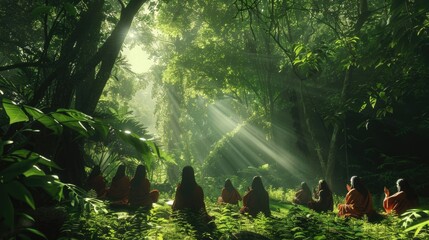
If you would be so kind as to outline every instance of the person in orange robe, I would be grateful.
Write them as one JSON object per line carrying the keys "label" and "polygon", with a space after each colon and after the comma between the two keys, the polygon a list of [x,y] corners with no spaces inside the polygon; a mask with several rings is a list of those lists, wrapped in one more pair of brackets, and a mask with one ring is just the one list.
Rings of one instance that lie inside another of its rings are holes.
{"label": "person in orange robe", "polygon": [[213,219],[207,212],[204,200],[204,193],[202,188],[196,183],[194,171],[191,166],[185,166],[182,171],[182,179],[178,186],[176,190],[175,197],[172,207],[173,212],[177,211],[181,211],[185,210],[194,213],[199,214],[208,222]]}
{"label": "person in orange robe", "polygon": [[383,202],[383,206],[386,212],[387,213],[391,213],[395,214],[400,215],[406,211],[406,210],[414,208],[418,206],[418,197],[413,188],[409,185],[407,181],[403,179],[398,179],[396,183],[397,191],[394,195],[390,195],[389,189],[385,187],[384,190],[385,194],[385,198]]}
{"label": "person in orange robe", "polygon": [[240,210],[241,214],[247,213],[254,217],[261,211],[266,217],[271,215],[269,204],[269,197],[268,193],[264,188],[261,177],[259,176],[255,176],[252,181],[251,189],[243,196],[243,206]]}
{"label": "person in orange robe", "polygon": [[237,205],[239,201],[243,200],[242,199],[240,195],[236,189],[234,188],[230,179],[226,179],[225,184],[224,182],[224,187],[222,190],[221,195],[218,199],[218,202],[221,203],[226,203],[233,204]]}
{"label": "person in orange robe", "polygon": [[333,198],[332,193],[326,181],[324,180],[319,180],[318,187],[315,193],[314,200],[309,203],[309,207],[317,212],[320,212],[333,211]]}
{"label": "person in orange robe", "polygon": [[139,165],[136,170],[135,174],[132,180],[131,179],[131,184],[129,196],[129,204],[132,205],[139,206],[152,207],[152,203],[157,202],[160,194],[158,190],[154,190],[150,191],[150,183],[146,176],[146,169],[144,165]]}
{"label": "person in orange robe", "polygon": [[106,182],[103,176],[102,177],[101,171],[99,166],[95,166],[88,177],[87,182],[87,189],[89,190],[94,189],[97,194],[97,198],[104,198],[107,192]]}
{"label": "person in orange robe", "polygon": [[361,178],[356,176],[353,176],[350,181],[351,181],[351,185],[347,184],[348,193],[346,194],[345,203],[338,205],[339,212],[338,213],[339,216],[350,217],[361,218],[365,215],[369,216],[374,214],[372,199],[372,197],[370,193],[364,185]]}
{"label": "person in orange robe", "polygon": [[128,202],[128,198],[130,187],[130,181],[129,177],[125,175],[125,165],[120,165],[118,168],[116,173],[112,180],[112,182],[110,188],[107,193],[107,198],[112,201],[113,204],[118,205],[126,205]]}
{"label": "person in orange robe", "polygon": [[312,195],[310,190],[306,182],[302,182],[301,184],[301,188],[297,191],[293,200],[293,203],[300,205],[308,206],[309,204],[312,200]]}

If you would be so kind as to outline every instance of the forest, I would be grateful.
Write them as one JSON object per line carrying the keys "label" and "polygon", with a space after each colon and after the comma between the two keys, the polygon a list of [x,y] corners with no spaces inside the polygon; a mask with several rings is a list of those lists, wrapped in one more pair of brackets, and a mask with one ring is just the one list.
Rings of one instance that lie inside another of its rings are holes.
{"label": "forest", "polygon": [[0,239],[284,239],[429,239],[429,104],[429,1],[422,0],[84,0],[0,0]]}

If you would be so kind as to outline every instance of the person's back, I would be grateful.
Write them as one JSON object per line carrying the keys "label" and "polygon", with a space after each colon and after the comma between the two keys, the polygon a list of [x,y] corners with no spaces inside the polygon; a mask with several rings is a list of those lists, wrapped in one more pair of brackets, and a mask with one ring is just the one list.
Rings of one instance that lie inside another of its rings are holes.
{"label": "person's back", "polygon": [[129,205],[142,206],[151,207],[153,203],[157,202],[159,197],[159,191],[157,190],[150,191],[150,183],[146,176],[146,169],[143,165],[139,165],[136,170],[135,175],[131,181],[131,184],[129,196]]}
{"label": "person's back", "polygon": [[383,206],[387,214],[388,213],[392,213],[400,215],[409,209],[416,208],[418,205],[418,198],[415,192],[408,183],[403,179],[398,179],[397,183],[397,187],[398,191],[393,195],[390,196],[390,192],[386,187],[384,190],[385,194],[385,198],[383,202]]}
{"label": "person's back", "polygon": [[227,179],[225,182],[224,187],[222,190],[221,195],[218,199],[218,202],[221,203],[227,203],[237,205],[239,201],[243,200],[242,199],[240,195],[236,189],[234,188],[230,179]]}
{"label": "person's back", "polygon": [[308,186],[305,182],[303,182],[301,183],[301,187],[297,192],[293,200],[293,203],[300,205],[308,206],[309,204],[312,200],[311,192]]}
{"label": "person's back", "polygon": [[369,191],[364,186],[362,182],[358,177],[354,176],[351,179],[352,186],[348,186],[348,192],[346,195],[345,203],[338,206],[339,211],[338,214],[339,216],[350,217],[361,218],[365,215],[369,216],[374,213],[372,201],[372,197]]}
{"label": "person's back", "polygon": [[319,183],[315,198],[309,205],[310,208],[318,212],[332,211],[333,209],[333,198],[332,193],[330,189],[325,180],[320,180]]}
{"label": "person's back", "polygon": [[111,185],[107,193],[107,196],[109,200],[113,201],[113,203],[118,204],[127,204],[128,202],[128,198],[130,187],[130,181],[129,177],[125,175],[125,167],[126,166],[123,165],[119,166],[116,174],[112,181]]}
{"label": "person's back", "polygon": [[107,190],[106,183],[104,178],[101,173],[100,167],[99,166],[95,166],[91,172],[87,180],[86,186],[88,190],[94,189],[97,194],[97,197],[100,198],[104,198],[106,194]]}
{"label": "person's back", "polygon": [[200,214],[204,221],[208,222],[214,218],[208,215],[204,201],[204,195],[203,190],[196,182],[193,168],[190,166],[184,166],[182,173],[182,179],[176,190],[175,198],[172,207],[173,212],[180,211],[191,212],[195,214]]}
{"label": "person's back", "polygon": [[240,210],[241,213],[247,213],[254,217],[255,216],[259,213],[261,212],[266,216],[270,216],[271,212],[269,206],[269,197],[268,192],[264,189],[261,178],[259,176],[255,176],[257,177],[254,177],[252,183],[252,187],[249,192],[246,193],[243,197],[243,206]]}
{"label": "person's back", "polygon": [[176,190],[176,193],[174,201],[172,208],[173,208],[173,211],[180,210],[189,210],[193,212],[197,212],[201,211],[205,209],[204,198],[204,194],[202,189],[199,185],[195,185],[193,189],[188,191],[187,192],[183,186],[180,183]]}

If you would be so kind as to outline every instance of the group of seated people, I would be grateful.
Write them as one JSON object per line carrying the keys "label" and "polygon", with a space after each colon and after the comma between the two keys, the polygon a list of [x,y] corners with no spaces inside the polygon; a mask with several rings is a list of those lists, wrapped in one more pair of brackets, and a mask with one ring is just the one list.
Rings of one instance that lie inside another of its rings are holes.
{"label": "group of seated people", "polygon": [[[243,205],[240,211],[243,214],[247,213],[252,216],[256,216],[258,213],[262,213],[267,216],[271,214],[269,206],[269,196],[263,185],[262,180],[260,176],[255,176],[252,181],[252,183],[246,194],[242,198],[238,192],[233,186],[231,180],[227,179],[222,190],[221,195],[218,199],[218,203],[225,203],[237,205],[242,199]],[[182,175],[182,179],[177,188],[174,201],[172,207],[173,211],[182,210],[186,209],[191,211],[203,213],[208,221],[212,219],[208,214],[205,207],[203,190],[196,182],[193,168],[190,166],[183,167]]]}
{"label": "group of seated people", "polygon": [[[159,190],[154,190],[150,191],[150,183],[146,176],[146,168],[142,165],[138,166],[134,177],[131,181],[125,173],[125,165],[120,165],[112,181],[110,188],[106,188],[106,183],[98,166],[94,167],[88,178],[87,184],[87,188],[95,190],[98,198],[110,200],[113,204],[126,205],[146,206],[150,207],[154,203],[158,201],[159,195]],[[268,216],[270,215],[269,200],[268,193],[263,186],[261,177],[255,176],[253,179],[252,184],[248,191],[242,198],[238,192],[233,186],[231,180],[227,179],[221,194],[218,200],[221,203],[238,204],[239,201],[243,200],[243,205],[239,212],[255,216],[260,212]],[[207,212],[204,201],[204,193],[201,187],[196,183],[194,171],[191,166],[185,166],[182,171],[182,178],[177,187],[174,200],[172,207],[173,211],[186,210],[193,212],[202,213],[208,221],[212,219]]]}
{"label": "group of seated people", "polygon": [[[338,216],[360,218],[364,216],[371,216],[375,213],[371,194],[365,186],[362,179],[357,176],[353,176],[350,181],[350,184],[346,184],[347,192],[345,199],[345,203],[338,205]],[[418,206],[418,198],[415,192],[405,179],[398,179],[396,183],[397,187],[397,192],[391,196],[389,189],[385,187],[384,189],[385,197],[383,203],[384,210],[388,215],[390,213],[399,215],[403,213],[407,210]],[[305,182],[301,182],[301,189],[296,194],[293,201],[296,204],[303,205],[320,212],[333,210],[333,200],[332,193],[326,181],[320,179],[318,187],[313,196],[308,186]]]}
{"label": "group of seated people", "polygon": [[[157,202],[160,194],[158,190],[150,190],[150,183],[146,176],[146,169],[143,165],[139,165],[136,170],[134,177],[130,180],[125,173],[125,165],[120,165],[112,181],[110,188],[106,188],[106,183],[103,178],[99,167],[94,167],[88,179],[88,188],[95,190],[99,198],[106,198],[116,204],[125,205],[144,206],[151,207],[153,203]],[[239,201],[243,202],[240,212],[243,214],[247,213],[252,216],[262,213],[266,216],[270,216],[269,198],[268,193],[265,189],[260,176],[254,176],[251,186],[242,198],[238,191],[234,187],[230,179],[226,180],[220,196],[217,202],[238,205]],[[197,213],[202,214],[208,223],[212,218],[208,213],[205,206],[203,189],[196,183],[194,169],[190,166],[185,166],[182,171],[182,178],[176,189],[175,197],[172,206],[172,211],[177,211],[186,210]],[[338,205],[338,216],[361,218],[366,215],[369,216],[375,212],[373,206],[372,198],[371,194],[365,186],[361,178],[357,176],[353,176],[350,180],[350,184],[346,185],[348,192],[345,198],[345,203]],[[305,206],[319,212],[333,211],[333,195],[326,181],[321,179],[313,193],[305,182],[301,182],[301,187],[294,196],[293,203]],[[405,179],[400,179],[396,182],[397,186],[397,193],[390,195],[390,191],[385,187],[384,189],[385,197],[383,204],[386,213],[403,214],[406,210],[418,206],[418,196]]]}
{"label": "group of seated people", "polygon": [[150,183],[146,175],[146,169],[144,165],[139,165],[136,169],[134,177],[131,179],[125,174],[126,166],[121,164],[118,168],[116,173],[111,182],[110,188],[108,188],[105,180],[101,173],[100,167],[98,166],[94,167],[87,180],[87,189],[94,189],[97,194],[97,197],[101,199],[108,199],[115,205],[126,205],[151,207],[153,203],[157,202],[160,194],[158,190],[154,190],[150,191]]}

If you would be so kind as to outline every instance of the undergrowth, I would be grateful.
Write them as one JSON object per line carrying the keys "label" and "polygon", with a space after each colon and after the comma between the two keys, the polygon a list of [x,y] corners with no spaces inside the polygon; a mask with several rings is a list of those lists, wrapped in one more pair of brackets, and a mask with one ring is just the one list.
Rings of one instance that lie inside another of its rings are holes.
{"label": "undergrowth", "polygon": [[335,212],[327,213],[317,213],[303,207],[293,205],[288,202],[289,192],[281,194],[277,192],[276,198],[271,200],[272,217],[267,218],[261,214],[254,218],[239,213],[239,206],[225,205],[220,205],[206,199],[208,213],[216,218],[209,224],[201,224],[197,216],[185,216],[181,214],[172,214],[171,207],[162,200],[151,209],[113,209],[107,208],[107,211],[90,211],[84,214],[80,211],[70,212],[69,217],[62,229],[62,239],[184,239],[246,239],[246,237],[237,238],[242,233],[259,234],[260,239],[307,239],[321,240],[326,239],[414,239],[429,239],[429,231],[424,227],[415,238],[413,232],[405,232],[399,217],[385,216],[376,223],[371,223],[366,219],[346,219],[337,217]]}

